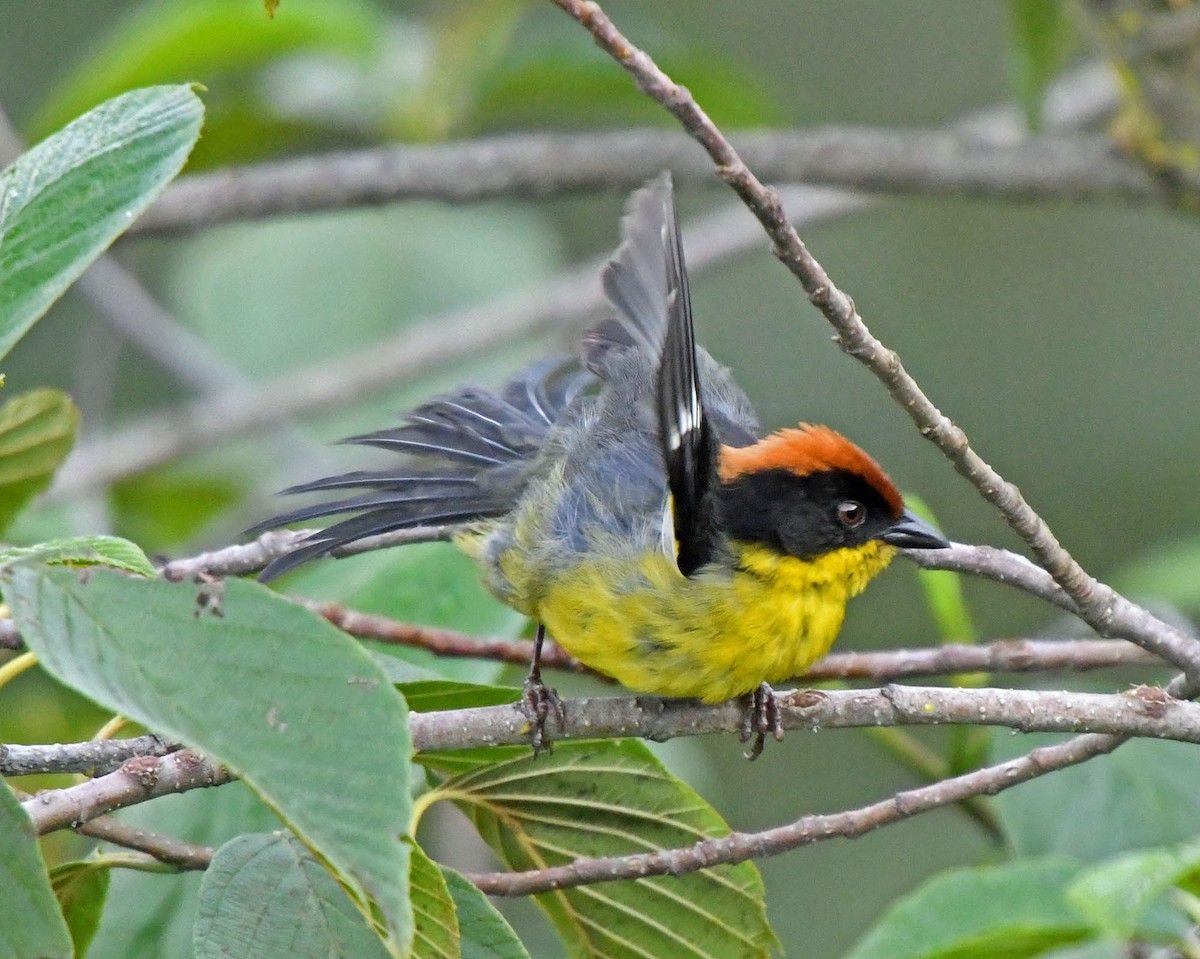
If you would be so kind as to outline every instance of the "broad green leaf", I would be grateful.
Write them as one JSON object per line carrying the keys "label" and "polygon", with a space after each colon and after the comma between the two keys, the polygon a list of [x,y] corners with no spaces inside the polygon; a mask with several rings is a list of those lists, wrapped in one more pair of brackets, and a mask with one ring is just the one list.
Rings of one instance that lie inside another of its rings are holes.
{"label": "broad green leaf", "polygon": [[164,86],[135,90],[105,102],[26,153],[0,175],[0,357],[5,354],[96,257],[100,255],[150,203],[182,167],[200,133],[204,107],[189,86]]}
{"label": "broad green leaf", "polygon": [[1064,65],[1074,38],[1074,26],[1061,0],[1008,0],[1009,13],[1013,31],[1013,42],[1010,56],[1012,77],[1017,97],[1026,115],[1027,122],[1032,130],[1040,129],[1043,97],[1051,81]]}
{"label": "broad green leaf", "polygon": [[518,701],[522,694],[522,689],[515,687],[483,685],[443,680],[426,680],[402,683],[399,687],[411,710],[417,712],[428,712],[506,704]]}
{"label": "broad green leaf", "polygon": [[68,395],[58,390],[40,389],[16,396],[0,407],[0,532],[6,530],[19,512],[29,501],[48,487],[56,471],[72,447],[79,423],[79,413]]}
{"label": "broad green leaf", "polygon": [[1079,864],[1069,859],[1050,858],[1041,860],[1016,861],[997,866],[951,870],[929,880],[912,893],[896,901],[870,931],[849,952],[845,959],[1022,959],[1092,936],[1090,925],[1065,903],[1064,888],[1079,871]]}
{"label": "broad green leaf", "polygon": [[194,930],[194,944],[196,959],[227,959],[232,955],[249,959],[384,959],[388,954],[382,941],[337,881],[292,834],[279,833],[242,835],[225,844],[216,854],[201,883]]}
{"label": "broad green leaf", "polygon": [[[114,870],[100,928],[89,952],[89,959],[127,959],[131,957],[154,956],[188,959],[193,955],[193,926],[202,873],[192,872],[170,877],[131,870]],[[242,782],[234,782],[217,789],[198,790],[163,798],[120,811],[121,820],[143,829],[177,837],[200,845],[218,847],[240,834],[279,830],[280,819]]]}
{"label": "broad green leaf", "polygon": [[74,946],[76,959],[82,959],[87,953],[101,919],[111,879],[110,869],[95,862],[83,861],[73,861],[54,867],[50,873],[51,883],[67,924]]}
{"label": "broad green leaf", "polygon": [[[1000,793],[994,802],[1010,846],[1020,856],[1059,854],[1092,861],[1131,849],[1162,846],[1194,838],[1200,815],[1200,766],[1194,760],[1194,748],[1186,744],[1141,740],[1128,743],[1113,752]],[[1058,740],[1062,737],[1034,734],[1021,736],[996,736],[993,759],[1000,760]]]}
{"label": "broad green leaf", "polygon": [[408,848],[401,839],[410,819],[408,774],[411,749],[403,700],[363,650],[333,626],[254,583],[234,579],[220,589],[154,580],[133,580],[113,572],[18,565],[5,573],[6,597],[27,644],[53,676],[102,704],[158,732],[191,744],[235,770],[337,873],[363,905],[370,898],[379,908],[396,949],[402,951],[412,933],[407,891]]}
{"label": "broad green leaf", "polygon": [[[730,831],[718,814],[686,784],[669,773],[641,743],[630,741],[556,743],[554,753],[533,758],[528,750],[476,750],[465,753],[422,755],[418,760],[440,770],[454,773],[441,787],[473,819],[483,837],[511,869],[523,870],[567,863],[580,856],[611,856],[684,846]],[[580,887],[537,896],[573,956],[618,958],[651,956],[766,957],[776,941],[766,919],[761,877],[752,863],[741,863],[677,877],[661,877]]]}
{"label": "broad green leaf", "polygon": [[155,575],[154,568],[142,550],[135,544],[122,538],[103,535],[94,535],[49,541],[30,547],[12,547],[0,551],[0,566],[34,562],[52,565],[78,566],[104,565],[147,576]]}
{"label": "broad green leaf", "polygon": [[447,887],[447,883],[438,866],[415,844],[412,848],[412,864],[410,882],[415,929],[413,943],[412,959],[460,959],[461,953],[459,925],[454,902]]}
{"label": "broad green leaf", "polygon": [[1144,926],[1148,913],[1171,888],[1200,870],[1200,842],[1193,841],[1179,846],[1137,851],[1107,860],[1083,871],[1067,890],[1067,901],[1107,936],[1122,941],[1136,937],[1148,937],[1165,925],[1160,921],[1153,923],[1154,929],[1146,930]]}
{"label": "broad green leaf", "polygon": [[20,917],[20,921],[0,921],[0,958],[9,959],[69,959],[73,954],[71,938],[51,885],[32,824],[16,797],[4,782],[0,779],[0,917]]}
{"label": "broad green leaf", "polygon": [[283,15],[269,21],[255,5],[238,0],[159,0],[143,4],[94,45],[92,53],[50,93],[32,125],[34,135],[41,136],[104,99],[134,87],[190,79],[209,84],[222,75],[255,69],[284,55],[317,50],[362,57],[375,48],[380,31],[380,16],[371,4],[352,0],[292,0]]}
{"label": "broad green leaf", "polygon": [[454,870],[443,866],[442,872],[456,909],[461,938],[462,959],[530,959],[529,954],[507,921],[482,893],[464,877]]}

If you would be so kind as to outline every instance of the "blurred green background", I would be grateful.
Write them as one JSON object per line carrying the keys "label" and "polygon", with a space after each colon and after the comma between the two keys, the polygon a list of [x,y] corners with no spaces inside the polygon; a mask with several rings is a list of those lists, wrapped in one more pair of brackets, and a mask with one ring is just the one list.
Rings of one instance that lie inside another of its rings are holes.
{"label": "blurred green background", "polygon": [[[1193,220],[1149,207],[890,198],[864,214],[802,231],[811,249],[939,406],[968,431],[980,453],[1020,488],[1089,571],[1163,595],[1186,610],[1200,599],[1194,545],[1200,530],[1194,473],[1200,446],[1200,339],[1196,335],[1197,230]],[[20,131],[35,139],[128,82],[200,80],[210,114],[195,167],[405,139],[429,141],[503,131],[665,122],[575,24],[546,4],[284,1],[273,25],[255,0],[55,3],[44,0],[0,0],[0,103]],[[458,207],[422,203],[213,229],[191,238],[127,240],[116,251],[172,312],[226,363],[256,381],[357,350],[420,319],[524,287],[615,245],[623,194]],[[669,0],[605,5],[612,18],[728,126],[852,124],[935,126],[1009,98],[1010,27],[1003,3],[767,2],[748,4]],[[905,490],[920,492],[952,539],[1016,547],[1015,537],[919,435],[871,376],[830,344],[830,332],[764,242],[737,263],[691,277],[699,338],[735,372],[771,428],[807,421],[829,423],[870,449]],[[304,437],[234,442],[75,503],[49,503],[23,522],[23,537],[107,527],[167,556],[225,544],[274,509],[270,492],[354,456],[322,445],[350,431],[377,427],[426,392],[466,380],[493,382],[575,333],[523,344],[412,380],[355,407],[303,423]],[[771,916],[790,956],[839,956],[893,898],[947,865],[986,861],[997,849],[961,811],[946,810],[849,842],[824,843],[763,863]],[[793,735],[748,767],[734,741],[674,742],[662,753],[736,828],[750,829],[871,802],[917,781],[857,731]],[[78,293],[70,293],[16,350],[5,370],[12,391],[50,383],[74,392],[90,435],[191,394],[110,332]],[[911,566],[900,562],[851,609],[841,648],[925,645],[937,641]],[[33,674],[6,691],[0,741],[64,739],[103,720],[66,697],[50,702]],[[348,561],[290,585],[403,615],[406,600],[387,584],[411,565],[391,556]],[[982,638],[1063,634],[1044,607],[988,583],[964,584]],[[513,629],[513,619],[473,594],[429,616],[465,629]],[[223,33],[158,49],[155,38],[189,8],[209,10]],[[512,905],[534,955],[551,956],[556,947],[530,905]],[[729,202],[715,178],[711,189],[687,189],[680,198],[685,215]],[[278,43],[239,44],[245,30],[277,30]],[[1148,557],[1178,557],[1147,572]],[[919,738],[937,746],[940,733],[921,729]],[[480,854],[442,844],[450,857]]]}

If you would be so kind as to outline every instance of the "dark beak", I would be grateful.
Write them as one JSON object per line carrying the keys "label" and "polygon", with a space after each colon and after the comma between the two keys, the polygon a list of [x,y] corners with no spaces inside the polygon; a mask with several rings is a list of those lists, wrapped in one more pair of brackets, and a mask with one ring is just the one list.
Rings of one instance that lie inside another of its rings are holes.
{"label": "dark beak", "polygon": [[906,508],[898,521],[877,538],[884,542],[902,548],[937,549],[950,547],[950,541],[930,523]]}

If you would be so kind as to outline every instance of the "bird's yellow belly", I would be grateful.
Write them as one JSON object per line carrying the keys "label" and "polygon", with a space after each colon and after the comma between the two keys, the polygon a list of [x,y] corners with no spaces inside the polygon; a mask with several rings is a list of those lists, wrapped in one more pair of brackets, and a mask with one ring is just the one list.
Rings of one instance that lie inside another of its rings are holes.
{"label": "bird's yellow belly", "polygon": [[576,658],[636,691],[717,701],[750,692],[763,682],[780,682],[800,674],[829,650],[841,627],[847,601],[889,562],[895,550],[877,542],[861,547],[836,551],[809,562],[757,547],[743,546],[739,570],[705,570],[690,578],[683,577],[668,557],[659,554],[633,559],[593,559],[545,584],[534,612],[544,622],[551,637]]}

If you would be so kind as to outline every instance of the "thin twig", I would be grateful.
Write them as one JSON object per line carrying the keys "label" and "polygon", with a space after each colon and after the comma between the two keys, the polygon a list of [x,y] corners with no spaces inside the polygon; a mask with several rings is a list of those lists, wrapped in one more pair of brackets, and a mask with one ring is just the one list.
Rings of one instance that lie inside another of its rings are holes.
{"label": "thin twig", "polygon": [[[129,234],[186,234],[216,224],[274,216],[423,199],[463,203],[498,198],[542,198],[602,190],[627,192],[665,168],[673,170],[680,183],[711,186],[711,166],[695,153],[687,136],[659,129],[634,129],[570,134],[531,133],[436,145],[395,145],[282,160],[180,178],[132,227]],[[763,175],[777,181],[895,194],[964,195],[1023,202],[1036,199],[1157,201],[1161,194],[1147,171],[1118,155],[1107,137],[1096,135],[1047,135],[1017,143],[1002,143],[954,131],[831,127],[805,130],[748,131],[737,134],[744,158]]]}
{"label": "thin twig", "polygon": [[835,330],[840,347],[870,369],[911,417],[921,433],[933,442],[1034,551],[1040,563],[1077,606],[1077,614],[1101,635],[1125,637],[1161,656],[1200,681],[1200,642],[1159,619],[1088,575],[1061,545],[1043,519],[1028,504],[1017,489],[973,451],[965,434],[930,401],[904,368],[898,355],[870,333],[851,300],[832,280],[808,250],[787,217],[777,192],[765,186],[751,171],[736,150],[684,87],[675,84],[644,51],[629,43],[596,3],[585,0],[552,0],[588,30],[598,45],[632,75],[639,89],[666,108],[711,157],[718,174],[752,210],[772,240],[774,253],[797,278],[813,303]]}
{"label": "thin twig", "polygon": [[174,866],[181,871],[197,871],[207,869],[216,851],[213,847],[195,844],[170,836],[142,829],[105,814],[80,825],[75,830],[86,836],[148,854],[156,860]]}
{"label": "thin twig", "polygon": [[[274,559],[284,555],[316,530],[311,529],[293,530],[270,530],[249,543],[235,545],[166,563],[158,572],[168,581],[181,581],[199,576],[227,577],[257,572]],[[363,539],[334,550],[330,555],[340,558],[388,547],[425,542],[446,541],[460,528],[451,525],[417,527]]]}
{"label": "thin twig", "polygon": [[95,740],[81,743],[37,745],[0,744],[0,775],[13,776],[59,773],[75,773],[97,776],[112,772],[131,758],[143,756],[164,756],[177,750],[181,747],[154,734],[131,738]]}
{"label": "thin twig", "polygon": [[519,896],[595,883],[660,875],[680,875],[719,865],[764,858],[835,837],[852,838],[897,821],[981,795],[993,795],[1018,784],[1111,751],[1125,741],[1118,737],[1095,734],[1076,737],[1064,743],[1038,749],[1015,759],[907,791],[868,806],[832,814],[803,816],[790,824],[753,833],[733,832],[726,836],[702,841],[688,847],[610,858],[581,858],[563,866],[520,872],[468,874],[470,881],[488,895]]}
{"label": "thin twig", "polygon": [[[878,650],[867,652],[841,652],[828,655],[793,681],[800,683],[855,679],[889,682],[895,679],[976,672],[997,673],[1056,671],[1082,671],[1120,666],[1162,666],[1163,661],[1142,648],[1123,640],[1065,639],[1006,639],[978,645],[949,644],[931,648]],[[477,636],[390,619],[382,615],[359,612],[336,603],[324,603],[293,597],[298,602],[354,637],[426,649],[438,656],[487,659],[522,666],[529,664],[532,644],[527,640]],[[552,643],[542,648],[541,666],[604,677]]]}

